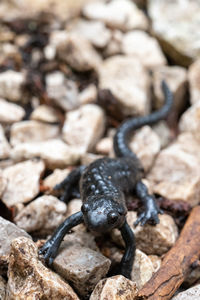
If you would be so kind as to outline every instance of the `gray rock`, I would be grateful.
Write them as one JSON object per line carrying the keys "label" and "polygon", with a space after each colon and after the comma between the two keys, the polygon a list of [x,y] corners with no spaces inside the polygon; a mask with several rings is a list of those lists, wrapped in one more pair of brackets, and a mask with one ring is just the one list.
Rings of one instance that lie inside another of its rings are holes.
{"label": "gray rock", "polygon": [[172,300],[189,300],[187,299],[194,300],[199,300],[200,296],[200,285],[195,285],[197,286],[191,287],[192,288],[185,290],[187,291],[184,291],[173,297],[172,296]]}
{"label": "gray rock", "polygon": [[[103,61],[103,63],[99,66],[98,70],[99,78],[99,89],[109,89],[117,101],[119,107],[125,115],[147,115],[150,111],[150,99],[149,95],[150,79],[146,70],[136,58],[130,57],[120,55],[118,56],[114,56]],[[143,80],[139,79],[143,78]]]}
{"label": "gray rock", "polygon": [[10,245],[13,239],[18,238],[16,237],[24,236],[31,239],[31,237],[23,230],[14,224],[0,217],[0,274],[4,274],[6,271],[8,263],[10,251]]}
{"label": "gray rock", "polygon": [[66,79],[63,73],[58,71],[56,71],[46,76],[46,86],[48,97],[52,99],[53,102],[65,111],[71,110],[76,108],[79,106],[78,95],[78,89],[76,84],[73,80]]}
{"label": "gray rock", "polygon": [[19,144],[13,148],[11,155],[14,160],[17,161],[39,157],[44,160],[47,167],[51,169],[60,168],[66,168],[67,166],[76,164],[80,158],[80,152],[77,148],[66,145],[62,140],[56,139],[46,141],[42,142],[28,143]]}
{"label": "gray rock", "polygon": [[25,203],[29,201],[35,197],[39,192],[39,184],[40,178],[45,168],[44,162],[40,160],[36,160],[34,161],[27,161],[10,166],[3,170],[3,176],[6,181],[7,179],[7,185],[3,193],[2,197],[2,201],[9,207],[13,206],[19,203]]}
{"label": "gray rock", "polygon": [[52,107],[47,105],[39,105],[38,107],[34,109],[30,116],[30,119],[43,122],[50,123],[59,123],[60,121],[58,111]]}
{"label": "gray rock", "polygon": [[134,300],[137,295],[138,289],[137,291],[136,283],[120,275],[118,275],[105,279],[101,280],[96,286],[93,292],[90,297],[90,300],[107,300],[105,299],[114,300],[118,300],[118,299],[122,300],[126,300],[131,299],[129,300]]}
{"label": "gray rock", "polygon": [[97,68],[97,67],[101,62],[101,58],[97,51],[93,48],[89,41],[81,36],[78,36],[74,34],[69,34],[66,40],[57,47],[58,56],[60,59],[64,61],[77,71],[82,72],[92,70]]}
{"label": "gray rock", "polygon": [[159,108],[163,105],[164,101],[164,96],[161,87],[161,81],[164,79],[173,93],[173,109],[178,113],[182,112],[182,111],[186,104],[186,100],[187,78],[187,72],[185,68],[177,66],[162,66],[158,68],[156,68],[153,72],[153,83],[155,98],[154,106],[155,106],[157,110]]}
{"label": "gray rock", "polygon": [[200,78],[200,59],[199,59],[196,61],[189,67],[188,74],[189,87],[190,93],[190,100],[191,104],[195,104],[196,102],[200,101],[200,88],[199,84]]}
{"label": "gray rock", "polygon": [[152,37],[145,32],[143,31],[135,30],[127,33],[123,36],[122,43],[122,53],[138,58],[141,63],[142,64],[146,67],[150,69],[152,69],[159,66],[159,67],[166,64],[166,60],[164,55],[156,39]]}
{"label": "gray rock", "polygon": [[103,21],[107,25],[112,28],[119,29],[123,31],[127,31],[133,29],[141,29],[146,30],[148,27],[148,22],[146,17],[142,11],[138,9],[134,3],[129,0],[113,0],[108,2],[96,1],[86,4],[83,8],[83,15],[90,19]]}
{"label": "gray rock", "polygon": [[103,278],[107,273],[109,269],[110,265],[110,260],[106,258],[101,254],[89,248],[85,247],[75,244],[69,245],[69,242],[65,242],[61,245],[59,253],[53,263],[54,269],[62,276],[67,280],[73,283],[74,288],[78,291],[79,294],[83,296],[87,296],[94,288],[101,278]]}
{"label": "gray rock", "polygon": [[11,250],[9,262],[8,276],[7,295],[6,300],[22,299],[22,300],[35,298],[47,300],[49,299],[68,300],[77,300],[79,299],[70,286],[51,270],[46,268],[38,258],[38,249],[34,243],[31,240],[24,237],[22,237],[14,240],[11,245]]}
{"label": "gray rock", "polygon": [[[145,253],[150,255],[152,254],[161,255],[167,252],[174,244],[178,236],[178,230],[176,225],[172,217],[168,215],[159,215],[160,223],[154,226],[147,224],[143,226],[138,225],[137,228],[133,225],[137,218],[137,212],[129,211],[127,215],[127,221],[130,226],[134,232],[136,241],[137,248]],[[121,235],[119,231],[115,229],[112,232],[112,236],[113,240],[122,246],[124,243],[122,239]]]}
{"label": "gray rock", "polygon": [[4,131],[2,126],[0,124],[0,146],[1,144],[0,153],[0,159],[4,159],[9,157],[10,153],[10,146],[5,136]]}
{"label": "gray rock", "polygon": [[99,106],[92,104],[87,104],[82,106],[78,109],[67,113],[66,116],[65,122],[63,127],[62,132],[63,139],[68,145],[76,147],[83,153],[92,150],[96,143],[102,136],[104,132],[105,126],[105,117],[104,112]]}
{"label": "gray rock", "polygon": [[33,201],[21,210],[17,215],[14,220],[17,225],[21,228],[30,233],[34,233],[38,236],[46,235],[48,234],[52,234],[55,229],[63,222],[66,216],[67,208],[66,204],[62,202],[55,197],[49,195],[45,195],[40,197]]}
{"label": "gray rock", "polygon": [[200,5],[200,1],[192,1],[188,0],[182,1],[176,0],[172,1],[148,0],[148,13],[152,21],[152,28],[153,32],[159,39],[165,51],[176,63],[184,66],[188,66],[192,61],[200,57],[200,50],[199,42],[200,38],[199,25]]}
{"label": "gray rock", "polygon": [[25,114],[25,113],[24,109],[20,106],[16,104],[12,103],[9,102],[1,98],[0,99],[0,122],[8,124],[10,124],[21,121],[23,118]]}
{"label": "gray rock", "polygon": [[11,101],[17,102],[22,100],[22,87],[25,82],[25,77],[23,73],[14,71],[12,70],[7,70],[7,71],[0,73],[0,97],[7,99]]}
{"label": "gray rock", "polygon": [[16,123],[11,126],[10,135],[10,141],[12,146],[15,146],[22,143],[29,143],[43,141],[51,139],[58,137],[59,133],[59,126],[55,125],[47,124],[42,122],[31,120],[26,120],[28,121],[24,121]]}

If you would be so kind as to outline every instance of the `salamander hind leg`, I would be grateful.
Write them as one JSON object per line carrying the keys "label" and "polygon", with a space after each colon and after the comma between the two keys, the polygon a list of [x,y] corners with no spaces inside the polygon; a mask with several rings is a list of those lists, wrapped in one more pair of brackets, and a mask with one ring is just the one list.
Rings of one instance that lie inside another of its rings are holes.
{"label": "salamander hind leg", "polygon": [[147,224],[145,223],[149,222],[154,225],[159,223],[158,213],[162,214],[163,213],[161,209],[160,210],[156,203],[155,198],[153,195],[150,195],[146,186],[142,181],[140,181],[136,183],[135,191],[136,189],[136,194],[140,199],[142,202],[144,206],[144,211],[140,214],[138,218],[134,224],[136,227],[139,223],[142,225]]}

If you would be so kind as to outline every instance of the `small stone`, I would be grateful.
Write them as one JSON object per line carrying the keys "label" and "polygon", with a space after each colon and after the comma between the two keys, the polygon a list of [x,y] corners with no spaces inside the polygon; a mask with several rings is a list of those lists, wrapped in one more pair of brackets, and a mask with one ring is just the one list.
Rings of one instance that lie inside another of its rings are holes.
{"label": "small stone", "polygon": [[160,140],[161,148],[164,148],[171,142],[172,138],[172,134],[168,125],[166,121],[162,120],[152,126],[153,131],[156,133]]}
{"label": "small stone", "polygon": [[47,123],[59,123],[60,121],[58,113],[58,111],[52,107],[51,107],[47,105],[40,105],[31,113],[30,118],[30,119]]}
{"label": "small stone", "polygon": [[123,37],[122,44],[122,53],[133,56],[136,58],[138,58],[141,63],[146,67],[151,69],[159,66],[159,67],[166,64],[166,59],[156,39],[150,36],[145,32],[143,31],[135,30],[125,34]]}
{"label": "small stone", "polygon": [[161,266],[162,260],[160,259],[162,258],[156,255],[150,255],[148,256],[152,263],[153,264],[154,272],[157,272]]}
{"label": "small stone", "polygon": [[37,157],[39,157],[44,160],[47,167],[51,169],[60,168],[65,168],[70,165],[75,165],[79,161],[80,157],[80,151],[74,147],[70,147],[61,140],[57,139],[53,139],[47,141],[41,142],[29,143],[25,143],[16,145],[12,151],[12,157],[15,161],[19,161],[25,159],[31,159]]}
{"label": "small stone", "polygon": [[[167,252],[174,244],[178,236],[178,230],[176,225],[172,217],[168,215],[164,214],[159,216],[160,223],[154,226],[147,224],[143,226],[138,225],[137,228],[133,225],[137,218],[137,212],[129,211],[127,215],[127,221],[134,233],[136,241],[137,248],[145,253],[149,255],[155,254],[157,255],[161,255]],[[119,244],[124,246],[124,242],[119,231],[115,229],[111,233],[114,241]]]}
{"label": "small stone", "polygon": [[104,155],[108,155],[112,150],[113,146],[113,139],[110,137],[104,137],[106,138],[102,138],[96,145],[96,146],[95,150],[98,151],[96,152]]}
{"label": "small stone", "polygon": [[13,165],[3,170],[3,176],[7,181],[7,185],[2,196],[2,201],[9,207],[11,207],[18,203],[26,203],[33,199],[39,192],[39,181],[41,176],[44,171],[45,167],[44,162],[40,160],[36,160],[34,161],[27,161]]}
{"label": "small stone", "polygon": [[82,19],[78,19],[73,22],[71,22],[67,28],[70,32],[71,33],[75,34],[78,36],[82,36],[86,39],[94,46],[98,48],[102,48],[106,46],[108,43],[111,37],[111,33],[109,29],[105,26],[103,22],[97,21],[90,21]]}
{"label": "small stone", "polygon": [[109,43],[104,51],[105,58],[106,57],[121,54],[122,52],[122,47],[123,33],[119,30],[116,29],[112,31],[112,33],[111,38]]}
{"label": "small stone", "polygon": [[114,300],[134,300],[137,295],[138,289],[137,291],[136,283],[128,279],[121,275],[117,275],[115,276],[101,280],[96,286],[90,297],[90,300],[107,300],[105,299]]}
{"label": "small stone", "polygon": [[2,300],[6,300],[5,295],[6,297],[6,283],[2,276],[0,276],[0,299]]}
{"label": "small stone", "polygon": [[78,97],[78,89],[76,83],[73,81],[65,78],[64,74],[61,72],[56,71],[46,76],[46,86],[48,97],[52,99],[53,102],[65,111],[71,110],[76,108],[79,106]]}
{"label": "small stone", "polygon": [[2,170],[8,167],[13,165],[14,163],[15,162],[11,159],[3,159],[5,160],[0,160],[0,169],[2,169]]}
{"label": "small stone", "polygon": [[3,171],[4,170],[0,169],[0,197],[1,197],[5,189],[7,184],[7,180],[3,175]]}
{"label": "small stone", "polygon": [[66,234],[62,243],[61,242],[61,247],[64,248],[75,246],[77,246],[86,247],[98,252],[99,252],[99,249],[95,241],[95,237],[92,233],[88,232],[85,226],[83,224],[85,230],[82,230],[84,229],[78,231],[74,231],[74,228],[81,226],[79,225],[72,229],[72,233],[68,234]]}
{"label": "small stone", "polygon": [[82,204],[82,200],[80,199],[75,199],[71,200],[68,204],[67,209],[67,217],[71,216],[71,215],[80,211],[81,209]]}
{"label": "small stone", "polygon": [[190,93],[190,100],[191,104],[195,104],[196,102],[200,100],[200,64],[200,59],[199,59],[196,61],[189,67],[188,74],[189,87]]}
{"label": "small stone", "polygon": [[161,81],[164,79],[168,85],[173,94],[173,104],[174,108],[178,113],[182,111],[185,106],[186,102],[186,92],[187,84],[186,86],[187,80],[187,72],[185,68],[177,66],[159,66],[161,67],[157,68],[153,71],[153,75],[155,100],[155,104],[154,104],[156,108],[157,109],[163,106],[164,101],[164,97],[163,92],[161,88]]}
{"label": "small stone", "polygon": [[149,257],[144,253],[138,249],[136,249],[135,257],[131,275],[131,280],[136,283],[138,289],[142,288],[143,285],[152,277],[154,270],[153,265]]}
{"label": "small stone", "polygon": [[74,34],[69,34],[67,38],[63,43],[59,45],[57,49],[58,55],[59,58],[64,61],[68,64],[75,70],[81,72],[89,71],[97,68],[97,67],[101,62],[101,58],[97,51],[93,48],[89,41],[81,36],[78,36]]}
{"label": "small stone", "polygon": [[141,162],[143,166],[145,171],[148,171],[151,167],[152,166],[155,159],[160,150],[160,142],[159,138],[155,132],[148,126],[144,126],[136,132],[132,139],[130,141],[130,147],[133,152],[137,155]]}
{"label": "small stone", "polygon": [[25,114],[25,113],[24,109],[20,106],[16,104],[12,103],[10,103],[7,101],[1,98],[0,99],[0,122],[8,124],[12,124],[12,123],[21,121],[23,118]]}
{"label": "small stone", "polygon": [[61,245],[59,252],[53,263],[54,269],[64,278],[71,281],[74,287],[81,296],[88,296],[89,294],[94,288],[101,278],[105,277],[109,269],[110,265],[110,260],[105,257],[101,254],[91,249],[77,244],[73,244],[66,242]]}
{"label": "small stone", "polygon": [[11,245],[11,250],[9,262],[8,278],[7,293],[7,299],[41,299],[48,300],[46,299],[71,300],[79,300],[78,296],[74,292],[71,287],[56,274],[52,271],[44,266],[38,257],[38,249],[34,243],[30,240],[24,237],[21,237],[14,240]]}
{"label": "small stone", "polygon": [[97,89],[95,85],[94,84],[90,84],[89,86],[82,91],[81,92],[78,97],[79,99],[80,106],[81,105],[92,103],[96,101],[97,97]]}
{"label": "small stone", "polygon": [[188,288],[189,287],[197,283],[198,282],[199,284],[200,272],[200,268],[199,266],[195,268],[189,273],[184,281],[184,286],[185,284]]}
{"label": "small stone", "polygon": [[62,202],[55,197],[49,195],[45,195],[40,197],[33,201],[18,213],[14,220],[17,225],[21,228],[30,233],[34,233],[38,236],[39,235],[43,235],[52,234],[55,229],[63,222],[66,216],[67,208],[66,204]]}
{"label": "small stone", "polygon": [[24,121],[16,123],[11,126],[10,137],[10,141],[12,146],[15,146],[22,143],[29,143],[43,141],[55,138],[59,135],[59,126],[55,125],[52,125],[37,121],[32,120]]}
{"label": "small stone", "polygon": [[87,153],[89,152],[82,154],[81,157],[81,165],[85,165],[86,166],[90,164],[96,160],[101,158],[103,157],[102,155],[98,155],[93,153]]}
{"label": "small stone", "polygon": [[25,82],[25,77],[23,73],[18,72],[11,70],[7,70],[7,71],[0,73],[0,97],[7,99],[11,101],[17,102],[22,100],[22,87]]}
{"label": "small stone", "polygon": [[197,102],[184,112],[181,117],[179,124],[179,128],[180,132],[191,132],[200,142],[200,98],[198,102]]}
{"label": "small stone", "polygon": [[200,285],[198,284],[199,285],[195,285],[195,286],[188,289],[171,298],[173,300],[189,300],[187,299],[194,300],[198,300],[200,297]]}
{"label": "small stone", "polygon": [[[120,55],[118,56],[114,56],[103,61],[103,63],[99,66],[98,70],[99,78],[99,89],[108,89],[113,95],[118,104],[120,109],[124,115],[147,115],[150,111],[150,99],[149,95],[150,79],[148,74],[146,70],[137,59]],[[143,78],[143,80],[139,79]]]}
{"label": "small stone", "polygon": [[187,66],[194,60],[200,57],[200,45],[199,47],[200,34],[198,29],[199,27],[200,2],[187,0],[183,1],[177,0],[171,1],[149,0],[147,10],[148,10],[148,14],[152,21],[152,29],[153,33],[157,36],[161,43],[165,51],[169,57],[178,64],[185,66]]}
{"label": "small stone", "polygon": [[192,206],[196,206],[199,202],[200,184],[200,172],[199,168],[200,158],[198,155],[199,151],[199,142],[195,139],[194,135],[189,132],[179,134],[177,141],[159,153],[151,170],[148,176],[148,178],[152,185],[154,193],[170,199],[174,201],[179,200],[185,201]]}
{"label": "small stone", "polygon": [[105,119],[104,112],[99,106],[92,104],[87,104],[82,106],[78,109],[67,113],[65,121],[62,132],[63,136],[63,139],[68,145],[76,147],[83,153],[92,150],[96,143],[102,136],[104,132],[105,126]]}
{"label": "small stone", "polygon": [[10,245],[13,239],[14,239],[20,236],[24,236],[31,239],[31,237],[23,230],[18,227],[14,224],[0,217],[0,246],[1,244],[0,251],[0,274],[4,274],[6,271],[9,257],[10,251]]}
{"label": "small stone", "polygon": [[4,131],[2,126],[0,124],[0,160],[3,159],[8,158],[10,154],[10,146],[5,136]]}
{"label": "small stone", "polygon": [[[43,184],[45,187],[46,188],[51,191],[55,186],[57,184],[58,184],[63,181],[65,177],[69,174],[70,170],[68,169],[55,169],[52,174],[51,174],[48,176],[43,180]],[[54,192],[53,190],[52,192]]]}
{"label": "small stone", "polygon": [[129,0],[112,0],[108,2],[94,1],[85,5],[83,8],[83,15],[90,19],[103,21],[107,26],[112,28],[119,29],[123,31],[127,31],[133,29],[141,29],[146,30],[148,27],[148,22],[146,17],[142,11],[138,9],[134,3]]}

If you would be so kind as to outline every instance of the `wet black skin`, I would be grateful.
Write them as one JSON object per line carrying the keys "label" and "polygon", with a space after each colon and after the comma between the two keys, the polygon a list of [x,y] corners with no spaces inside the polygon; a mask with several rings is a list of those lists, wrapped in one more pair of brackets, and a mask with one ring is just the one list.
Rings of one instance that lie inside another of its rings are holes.
{"label": "wet black skin", "polygon": [[44,245],[39,252],[43,255],[48,265],[51,265],[58,252],[59,247],[66,233],[72,228],[80,223],[84,223],[89,230],[95,234],[103,234],[115,228],[119,228],[125,243],[125,252],[121,261],[119,269],[119,273],[130,279],[135,251],[135,242],[133,232],[126,221],[127,208],[125,199],[127,194],[134,194],[141,199],[144,207],[144,211],[139,216],[134,226],[139,224],[143,225],[148,222],[155,224],[159,223],[158,214],[161,212],[157,206],[153,195],[149,195],[147,187],[141,181],[144,175],[142,166],[138,158],[129,148],[128,144],[129,138],[133,131],[147,124],[151,125],[164,118],[168,115],[172,105],[172,95],[166,83],[162,81],[162,88],[165,98],[165,104],[161,109],[147,116],[126,120],[118,129],[114,137],[114,150],[117,158],[104,158],[96,160],[87,167],[82,166],[74,170],[59,184],[54,189],[65,189],[61,200],[67,202],[80,194],[83,204],[80,212],[75,213],[66,219],[57,229],[50,239]]}

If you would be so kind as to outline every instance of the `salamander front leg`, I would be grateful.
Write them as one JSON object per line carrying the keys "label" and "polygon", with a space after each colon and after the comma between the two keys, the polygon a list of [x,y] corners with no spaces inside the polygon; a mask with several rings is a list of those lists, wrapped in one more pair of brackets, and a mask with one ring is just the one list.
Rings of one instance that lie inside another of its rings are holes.
{"label": "salamander front leg", "polygon": [[144,212],[141,213],[138,218],[134,224],[136,227],[140,222],[142,226],[143,225],[149,221],[150,221],[154,224],[158,224],[159,222],[158,214],[160,213],[161,214],[163,213],[161,209],[159,209],[155,201],[155,197],[154,196],[149,194],[146,185],[139,181],[136,185],[136,195],[141,199],[144,206],[145,207]]}
{"label": "salamander front leg", "polygon": [[133,232],[127,222],[125,220],[125,222],[121,228],[119,230],[121,231],[122,237],[125,243],[125,252],[120,263],[120,266],[119,273],[129,279],[131,279],[131,275],[132,269],[135,253],[136,248],[135,245],[135,240]]}
{"label": "salamander front leg", "polygon": [[43,246],[38,253],[43,255],[46,262],[49,266],[52,265],[53,261],[56,256],[58,252],[59,247],[65,235],[70,229],[83,222],[83,216],[82,212],[77,212],[69,217],[60,225],[52,236]]}
{"label": "salamander front leg", "polygon": [[54,188],[54,190],[64,189],[64,192],[60,200],[66,203],[75,196],[80,195],[79,190],[79,184],[80,178],[85,168],[85,166],[81,166],[71,171],[68,175],[61,183],[57,184]]}

